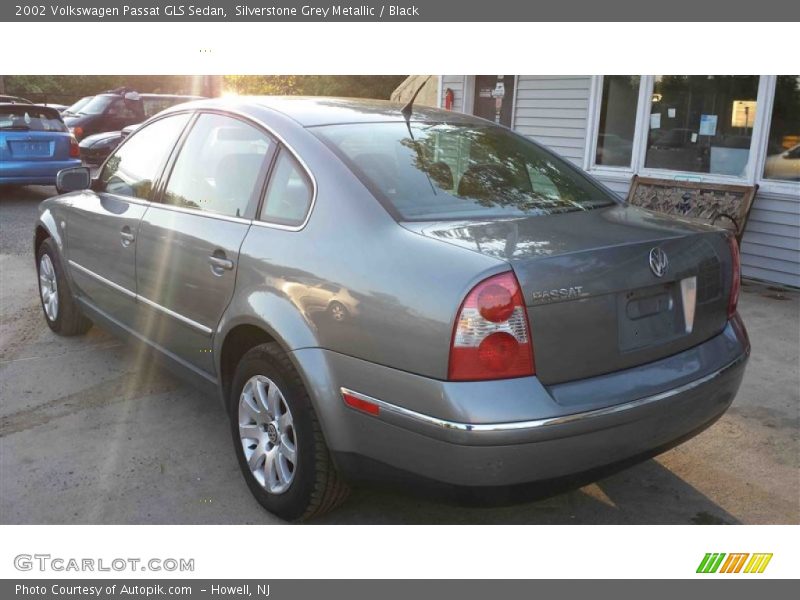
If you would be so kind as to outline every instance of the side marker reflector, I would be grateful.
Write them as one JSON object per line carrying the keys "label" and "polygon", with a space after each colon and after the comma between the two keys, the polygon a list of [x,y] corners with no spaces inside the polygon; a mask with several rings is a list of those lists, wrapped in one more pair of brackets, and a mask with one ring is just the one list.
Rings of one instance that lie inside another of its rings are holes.
{"label": "side marker reflector", "polygon": [[350,407],[361,412],[374,416],[378,415],[380,410],[379,406],[350,394],[344,393],[342,395],[345,404]]}

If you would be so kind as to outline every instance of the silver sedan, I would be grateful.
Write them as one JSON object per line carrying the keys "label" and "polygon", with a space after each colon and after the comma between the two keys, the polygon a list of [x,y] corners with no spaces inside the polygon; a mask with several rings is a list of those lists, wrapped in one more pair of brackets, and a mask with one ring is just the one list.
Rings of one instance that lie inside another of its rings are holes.
{"label": "silver sedan", "polygon": [[78,335],[95,323],[136,341],[203,389],[218,395],[228,410],[234,447],[247,485],[264,508],[290,521],[312,517],[335,507],[346,497],[348,481],[381,477],[404,482],[412,479],[483,489],[559,479],[652,455],[696,434],[722,416],[739,388],[750,346],[736,307],[739,288],[738,242],[723,231],[631,207],[568,162],[527,139],[493,123],[447,111],[379,102],[318,98],[239,98],[193,102],[163,111],[127,138],[105,162],[95,180],[82,168],[61,171],[57,182],[61,195],[41,203],[34,239],[44,316],[54,333]]}

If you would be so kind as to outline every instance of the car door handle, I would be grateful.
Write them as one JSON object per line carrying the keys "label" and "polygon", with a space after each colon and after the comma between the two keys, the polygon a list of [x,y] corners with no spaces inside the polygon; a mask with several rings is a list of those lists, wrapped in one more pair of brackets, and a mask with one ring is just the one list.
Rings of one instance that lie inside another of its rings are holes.
{"label": "car door handle", "polygon": [[121,237],[123,246],[127,247],[131,245],[135,241],[135,237],[128,226],[126,226],[121,229],[120,236]]}
{"label": "car door handle", "polygon": [[209,258],[209,262],[211,265],[213,270],[232,270],[234,267],[234,262],[229,259],[217,256],[211,255]]}

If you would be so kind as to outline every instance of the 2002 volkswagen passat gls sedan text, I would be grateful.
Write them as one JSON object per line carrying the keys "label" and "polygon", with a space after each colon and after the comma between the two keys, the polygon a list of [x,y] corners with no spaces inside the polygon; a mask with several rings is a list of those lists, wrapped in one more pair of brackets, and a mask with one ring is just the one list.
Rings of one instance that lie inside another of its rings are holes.
{"label": "2002 volkswagen passat gls sedan text", "polygon": [[193,102],[164,111],[136,131],[107,159],[95,181],[81,168],[59,173],[59,196],[42,202],[34,237],[43,310],[50,328],[63,336],[84,332],[94,322],[140,340],[197,382],[219,391],[229,413],[236,454],[248,486],[263,507],[286,519],[307,518],[332,508],[345,497],[347,480],[379,472],[375,467],[457,486],[502,487],[569,476],[659,452],[702,430],[727,410],[739,386],[749,351],[748,337],[736,310],[739,282],[738,244],[728,233],[627,206],[590,178],[554,154],[503,127],[463,114],[370,101],[296,98],[241,98]]}

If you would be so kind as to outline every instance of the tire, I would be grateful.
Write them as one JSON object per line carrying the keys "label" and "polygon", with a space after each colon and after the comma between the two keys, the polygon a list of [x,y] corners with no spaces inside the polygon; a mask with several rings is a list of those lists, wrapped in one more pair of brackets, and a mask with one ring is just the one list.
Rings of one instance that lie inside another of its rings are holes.
{"label": "tire", "polygon": [[92,322],[84,316],[72,295],[62,266],[56,246],[52,239],[48,238],[43,241],[39,247],[36,259],[39,295],[45,319],[51,330],[62,336],[72,336],[84,334],[92,327]]}
{"label": "tire", "polygon": [[286,354],[276,343],[266,343],[253,348],[244,355],[237,366],[229,400],[231,431],[237,459],[250,491],[265,509],[286,521],[301,521],[322,515],[342,503],[350,491],[337,472],[323,437],[320,425],[302,380]]}

